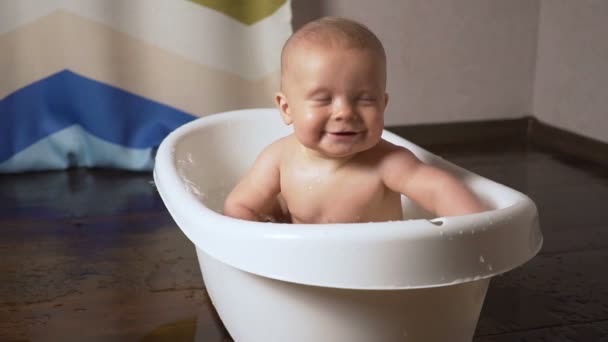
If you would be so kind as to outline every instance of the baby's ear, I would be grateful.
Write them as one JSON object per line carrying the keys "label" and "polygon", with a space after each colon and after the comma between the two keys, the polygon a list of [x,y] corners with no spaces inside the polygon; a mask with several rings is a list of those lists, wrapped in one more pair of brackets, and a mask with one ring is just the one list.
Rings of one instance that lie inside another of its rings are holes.
{"label": "baby's ear", "polygon": [[277,92],[275,96],[275,101],[280,113],[283,120],[286,125],[290,125],[293,121],[291,117],[290,110],[288,103],[287,98],[282,92]]}

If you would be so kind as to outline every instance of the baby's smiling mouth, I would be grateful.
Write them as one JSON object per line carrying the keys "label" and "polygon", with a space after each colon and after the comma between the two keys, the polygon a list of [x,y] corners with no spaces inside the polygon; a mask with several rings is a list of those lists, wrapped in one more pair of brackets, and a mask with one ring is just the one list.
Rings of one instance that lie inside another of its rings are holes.
{"label": "baby's smiling mouth", "polygon": [[358,134],[358,132],[352,131],[346,131],[342,132],[327,132],[330,134],[340,136],[352,136]]}
{"label": "baby's smiling mouth", "polygon": [[335,130],[330,130],[326,131],[326,133],[334,136],[340,136],[344,137],[353,136],[359,134],[363,132],[363,130],[359,129],[339,129]]}
{"label": "baby's smiling mouth", "polygon": [[326,131],[327,136],[331,138],[333,141],[345,143],[348,142],[348,143],[352,143],[360,138],[363,131],[351,130],[346,130],[342,131]]}

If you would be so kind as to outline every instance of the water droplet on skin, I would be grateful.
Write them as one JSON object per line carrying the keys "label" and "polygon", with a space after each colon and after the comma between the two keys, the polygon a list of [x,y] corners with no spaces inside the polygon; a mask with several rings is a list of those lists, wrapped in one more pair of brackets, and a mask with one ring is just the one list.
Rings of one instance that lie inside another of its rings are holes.
{"label": "water droplet on skin", "polygon": [[312,186],[309,185],[307,189],[310,191],[311,189],[312,191]]}
{"label": "water droplet on skin", "polygon": [[188,161],[192,164],[196,164],[194,162],[194,159],[191,153],[187,153],[187,157]]}

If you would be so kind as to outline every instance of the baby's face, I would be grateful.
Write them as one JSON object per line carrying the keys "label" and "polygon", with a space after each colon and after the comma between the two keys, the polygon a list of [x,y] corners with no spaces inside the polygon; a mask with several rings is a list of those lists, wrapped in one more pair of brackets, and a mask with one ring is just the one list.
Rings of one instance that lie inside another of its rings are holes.
{"label": "baby's face", "polygon": [[384,124],[383,115],[388,97],[385,92],[385,68],[383,60],[372,51],[361,49],[321,48],[317,47],[308,49],[304,47],[297,50],[290,56],[288,70],[283,79],[283,94],[284,106],[281,105],[281,99],[277,99],[285,121],[289,124],[293,123],[295,134],[300,143],[309,149],[325,157],[336,158],[347,157],[370,148],[380,141]]}

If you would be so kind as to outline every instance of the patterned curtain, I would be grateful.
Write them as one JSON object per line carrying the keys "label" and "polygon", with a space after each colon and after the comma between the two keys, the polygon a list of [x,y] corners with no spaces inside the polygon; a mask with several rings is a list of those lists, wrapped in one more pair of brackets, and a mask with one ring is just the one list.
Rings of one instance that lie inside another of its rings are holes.
{"label": "patterned curtain", "polygon": [[273,106],[273,94],[278,88],[281,46],[291,33],[291,10],[289,0],[32,0],[0,0],[0,172],[18,172],[32,170],[64,169],[70,167],[108,167],[135,170],[152,170],[155,151],[162,139],[173,129],[197,117],[233,109]]}

